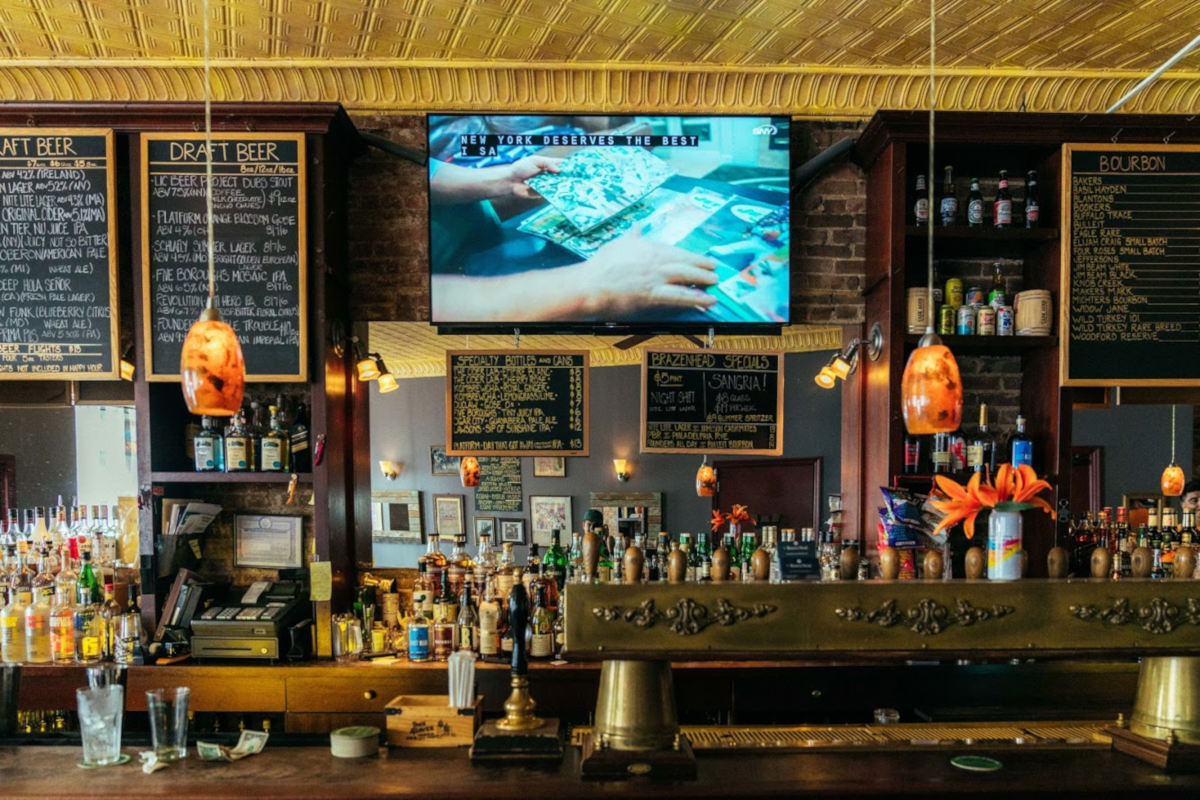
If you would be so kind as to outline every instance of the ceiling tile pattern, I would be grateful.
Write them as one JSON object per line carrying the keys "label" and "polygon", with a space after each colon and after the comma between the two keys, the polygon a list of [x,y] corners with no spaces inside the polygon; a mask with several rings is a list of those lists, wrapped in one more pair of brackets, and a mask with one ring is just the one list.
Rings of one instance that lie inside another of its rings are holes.
{"label": "ceiling tile pattern", "polygon": [[[210,0],[211,51],[221,74],[213,87],[218,99],[333,100],[353,110],[470,108],[505,101],[531,109],[588,105],[631,111],[658,103],[694,102],[706,110],[788,110],[797,115],[866,116],[878,107],[925,107],[929,0],[302,0]],[[1200,28],[1200,3],[1190,0],[943,0],[938,3],[937,62],[946,88],[938,94],[940,108],[1011,109],[1013,98],[1054,97],[1059,109],[1092,111],[1113,100],[1187,43]],[[197,99],[202,88],[198,66],[203,53],[203,0],[5,0],[0,5],[0,99],[123,100]],[[1167,90],[1139,97],[1130,111],[1195,111],[1182,105],[1200,79],[1199,52],[1183,60],[1161,83]]]}

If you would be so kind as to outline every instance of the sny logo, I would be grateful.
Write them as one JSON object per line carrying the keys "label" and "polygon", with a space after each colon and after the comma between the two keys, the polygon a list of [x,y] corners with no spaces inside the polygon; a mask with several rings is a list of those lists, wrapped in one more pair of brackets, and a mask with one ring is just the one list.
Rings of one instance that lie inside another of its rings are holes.
{"label": "sny logo", "polygon": [[777,126],[767,123],[758,126],[753,129],[752,133],[756,135],[776,135],[778,132]]}

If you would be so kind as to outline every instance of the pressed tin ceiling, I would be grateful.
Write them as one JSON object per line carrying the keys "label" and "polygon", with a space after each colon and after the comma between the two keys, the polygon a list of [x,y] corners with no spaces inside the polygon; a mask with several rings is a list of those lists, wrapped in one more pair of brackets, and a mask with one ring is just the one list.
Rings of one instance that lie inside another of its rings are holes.
{"label": "pressed tin ceiling", "polygon": [[[880,108],[927,107],[929,0],[211,0],[214,99],[226,101],[333,101],[352,111],[519,110],[594,109],[617,112],[656,109],[789,113],[798,117],[864,118]],[[1200,32],[1200,4],[1192,0],[941,0],[938,4],[939,109],[1101,112]],[[199,100],[203,97],[201,0],[4,0],[0,5],[0,100],[133,101]],[[1123,109],[1130,112],[1194,113],[1200,106],[1200,52],[1191,54]]]}

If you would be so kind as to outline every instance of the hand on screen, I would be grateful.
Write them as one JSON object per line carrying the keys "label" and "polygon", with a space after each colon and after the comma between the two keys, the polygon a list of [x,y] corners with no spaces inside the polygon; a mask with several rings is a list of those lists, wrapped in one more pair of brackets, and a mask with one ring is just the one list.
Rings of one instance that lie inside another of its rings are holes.
{"label": "hand on screen", "polygon": [[541,195],[525,183],[526,180],[543,172],[558,173],[560,169],[559,165],[562,159],[539,156],[527,156],[513,163],[509,167],[510,171],[511,191],[514,196],[525,199],[541,199]]}
{"label": "hand on screen", "polygon": [[695,307],[706,308],[716,303],[716,298],[702,289],[716,284],[715,261],[679,248],[646,239],[636,231],[600,247],[593,257],[581,265],[587,290],[592,296],[592,302],[602,314],[621,314],[653,307]]}

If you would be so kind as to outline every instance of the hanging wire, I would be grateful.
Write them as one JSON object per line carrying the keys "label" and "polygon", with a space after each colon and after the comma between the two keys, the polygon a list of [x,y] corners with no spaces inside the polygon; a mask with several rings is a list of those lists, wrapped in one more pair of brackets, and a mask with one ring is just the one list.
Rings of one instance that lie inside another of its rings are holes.
{"label": "hanging wire", "polygon": [[211,77],[209,0],[203,0],[203,35],[205,144],[206,151],[205,166],[206,172],[205,197],[207,217],[207,259],[208,263],[209,307],[214,306],[215,294],[214,238],[213,203],[211,95]]}
{"label": "hanging wire", "polygon": [[927,306],[928,310],[926,334],[933,334],[935,314],[934,299],[934,234],[933,230],[935,214],[934,197],[934,169],[935,95],[935,30],[936,0],[930,0],[929,47],[930,70],[929,79],[929,112],[927,190],[928,195],[927,244]]}
{"label": "hanging wire", "polygon": [[1176,463],[1176,405],[1172,403],[1171,432],[1171,455],[1170,464],[1173,465]]}

